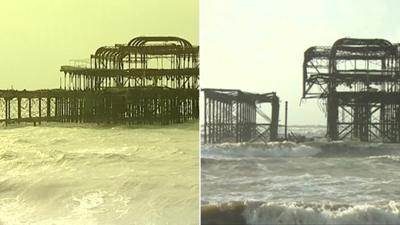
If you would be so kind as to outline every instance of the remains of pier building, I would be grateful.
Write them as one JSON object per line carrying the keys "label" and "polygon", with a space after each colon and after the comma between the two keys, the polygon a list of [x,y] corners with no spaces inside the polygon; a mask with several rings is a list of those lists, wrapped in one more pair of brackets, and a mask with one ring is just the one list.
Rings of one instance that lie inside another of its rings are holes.
{"label": "remains of pier building", "polygon": [[344,38],[338,40],[331,46],[327,47],[317,46],[307,49],[304,54],[303,73],[303,98],[321,98],[326,105],[327,127],[327,136],[332,140],[338,140],[346,138],[358,139],[362,141],[400,142],[400,45],[381,39],[362,39]]}
{"label": "remains of pier building", "polygon": [[198,102],[199,94],[198,90],[199,76],[199,47],[193,45],[182,38],[174,37],[138,37],[133,39],[127,44],[119,44],[109,47],[101,47],[92,55],[88,64],[63,66],[61,68],[63,75],[60,80],[60,88],[30,91],[22,90],[0,90],[0,122],[7,124],[15,122],[35,122],[39,123],[43,121],[72,122],[108,122],[138,124],[148,124],[157,123],[164,124],[177,123],[198,118]]}

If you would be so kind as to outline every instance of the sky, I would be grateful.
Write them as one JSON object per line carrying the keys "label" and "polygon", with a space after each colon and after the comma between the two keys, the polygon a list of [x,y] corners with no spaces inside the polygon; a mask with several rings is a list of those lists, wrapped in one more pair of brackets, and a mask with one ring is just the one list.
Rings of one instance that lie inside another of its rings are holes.
{"label": "sky", "polygon": [[317,100],[302,101],[301,106],[302,69],[303,53],[309,47],[316,45],[332,45],[334,41],[342,37],[367,38],[383,38],[393,42],[400,42],[399,12],[400,1],[394,0],[307,0],[299,1],[279,0],[200,0],[200,14],[197,0],[64,0],[16,0],[0,2],[0,64],[1,68],[0,89],[31,89],[54,88],[59,87],[60,66],[71,64],[70,60],[78,59],[86,59],[101,46],[127,42],[134,37],[146,35],[169,35],[182,37],[196,45],[200,43],[201,86],[209,88],[233,88],[262,93],[276,91],[283,102],[289,100],[289,124],[326,124],[325,118]]}
{"label": "sky", "polygon": [[[400,28],[398,24],[400,20],[400,1],[392,0],[354,0],[350,1],[340,0],[308,0],[298,1],[281,0],[277,1],[267,0],[200,0],[200,24],[201,88],[232,88],[261,93],[276,91],[280,98],[282,106],[285,100],[289,102],[289,125],[326,125],[326,120],[317,100],[310,100],[304,101],[300,104],[302,93],[302,67],[304,51],[311,46],[322,45],[332,45],[336,40],[344,37],[361,38],[381,38],[386,39],[393,43],[400,42]],[[282,108],[280,119],[284,116]]]}
{"label": "sky", "polygon": [[163,36],[178,36],[188,40],[193,44],[198,45],[199,41],[199,11],[198,0],[107,0],[13,0],[13,1],[0,1],[0,64],[1,68],[0,83],[0,89],[31,89],[58,88],[61,74],[59,66],[71,64],[70,60],[89,59],[98,47],[113,45],[117,43],[128,43],[133,37],[154,35]]}

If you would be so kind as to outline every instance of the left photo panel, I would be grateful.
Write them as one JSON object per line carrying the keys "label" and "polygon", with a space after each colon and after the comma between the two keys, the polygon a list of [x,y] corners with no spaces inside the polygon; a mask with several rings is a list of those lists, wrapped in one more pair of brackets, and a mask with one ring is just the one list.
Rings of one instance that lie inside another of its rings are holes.
{"label": "left photo panel", "polygon": [[194,225],[199,223],[199,19],[199,0],[172,0],[166,1],[152,0],[82,1],[78,0],[62,1],[43,0],[39,1],[18,0],[3,3],[0,9],[0,44],[1,48],[0,59],[2,70],[0,83],[0,225],[28,224],[33,225],[168,225]]}

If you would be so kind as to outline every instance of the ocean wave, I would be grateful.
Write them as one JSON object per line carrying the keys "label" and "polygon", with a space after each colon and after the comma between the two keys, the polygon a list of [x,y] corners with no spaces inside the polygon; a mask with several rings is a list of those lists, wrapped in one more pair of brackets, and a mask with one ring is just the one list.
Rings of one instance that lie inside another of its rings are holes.
{"label": "ocean wave", "polygon": [[372,156],[368,157],[369,159],[376,160],[381,160],[385,162],[400,162],[400,155],[380,155],[378,156]]}
{"label": "ocean wave", "polygon": [[5,161],[9,160],[13,160],[17,158],[18,156],[16,152],[7,150],[6,151],[0,152],[0,161],[4,160]]}
{"label": "ocean wave", "polygon": [[337,225],[346,224],[348,225],[353,224],[370,224],[389,225],[400,224],[400,202],[391,201],[384,204],[359,204],[355,205],[326,203],[328,204],[306,203],[297,203],[295,202],[288,204],[257,202],[234,202],[219,204],[209,204],[202,206],[201,215],[201,220],[203,225],[221,225],[225,224],[236,225],[291,225],[322,224],[329,225],[333,224]]}
{"label": "ocean wave", "polygon": [[202,158],[207,159],[215,159],[219,160],[228,159],[228,160],[246,158],[275,157],[273,158],[286,157],[362,157],[390,155],[392,160],[399,160],[400,155],[399,154],[398,149],[400,145],[396,144],[371,143],[357,142],[351,142],[337,141],[335,142],[309,142],[305,143],[283,142],[255,143],[226,143],[210,145],[206,145],[202,147]]}
{"label": "ocean wave", "polygon": [[231,158],[254,157],[298,157],[313,156],[319,153],[321,150],[317,148],[303,144],[298,144],[291,142],[272,142],[268,143],[227,143],[216,145],[207,145],[203,147],[202,152],[202,158]]}

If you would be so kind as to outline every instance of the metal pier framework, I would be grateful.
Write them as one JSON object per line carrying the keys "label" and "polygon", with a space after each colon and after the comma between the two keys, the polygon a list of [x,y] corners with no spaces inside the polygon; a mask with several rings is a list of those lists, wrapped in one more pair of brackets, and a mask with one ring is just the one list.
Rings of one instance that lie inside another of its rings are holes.
{"label": "metal pier framework", "polygon": [[90,63],[81,65],[65,66],[60,67],[63,75],[60,79],[60,88],[30,91],[6,90],[0,90],[0,122],[7,124],[15,122],[38,122],[47,121],[70,122],[113,122],[135,124],[148,124],[157,123],[164,124],[177,123],[199,118],[199,93],[198,89],[199,77],[199,46],[193,46],[186,40],[176,37],[138,37],[133,39],[127,44],[117,44],[111,47],[100,47],[90,58]]}
{"label": "metal pier framework", "polygon": [[[278,136],[279,108],[279,99],[275,92],[263,94],[256,94],[245,92],[239,90],[223,89],[202,89],[204,96],[204,110],[203,143],[237,142],[270,141],[277,140]],[[263,104],[271,104],[271,114],[269,117],[262,109]]]}
{"label": "metal pier framework", "polygon": [[344,38],[338,40],[330,47],[311,47],[304,53],[303,74],[303,98],[321,98],[326,105],[327,127],[327,135],[330,140],[338,140],[346,138],[353,138],[362,141],[400,142],[400,45],[381,39],[360,39]]}

